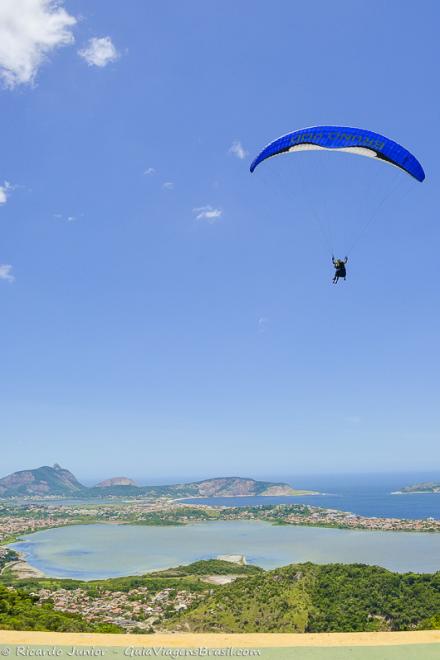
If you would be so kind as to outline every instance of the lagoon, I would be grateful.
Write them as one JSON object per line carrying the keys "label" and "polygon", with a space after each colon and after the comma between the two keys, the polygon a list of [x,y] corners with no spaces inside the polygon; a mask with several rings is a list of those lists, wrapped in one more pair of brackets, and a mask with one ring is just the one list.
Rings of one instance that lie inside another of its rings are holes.
{"label": "lagoon", "polygon": [[40,531],[24,537],[23,541],[9,546],[24,553],[28,562],[49,576],[89,580],[139,574],[227,554],[244,554],[248,562],[269,569],[297,562],[331,563],[336,562],[374,564],[399,572],[434,572],[440,569],[440,534],[401,532],[380,532],[292,526],[276,526],[260,521],[219,521],[172,527],[101,524],[69,526]]}

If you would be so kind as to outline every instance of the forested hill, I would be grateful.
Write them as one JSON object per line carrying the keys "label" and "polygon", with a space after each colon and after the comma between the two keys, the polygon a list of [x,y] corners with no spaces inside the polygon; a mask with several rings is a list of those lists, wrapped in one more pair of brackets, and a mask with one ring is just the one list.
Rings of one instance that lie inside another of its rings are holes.
{"label": "forested hill", "polygon": [[229,477],[209,479],[196,482],[156,486],[137,486],[132,480],[125,477],[120,477],[108,479],[91,488],[82,485],[71,472],[56,464],[52,467],[45,466],[35,469],[16,472],[0,479],[0,497],[33,496],[31,497],[62,496],[86,498],[104,497],[109,495],[120,496],[141,496],[178,498],[183,497],[223,497],[230,496],[234,497],[245,496],[285,496],[309,492],[295,490],[286,483],[276,483],[238,477]]}
{"label": "forested hill", "polygon": [[415,574],[397,574],[375,566],[333,564],[320,566],[308,563],[290,566],[238,580],[224,587],[195,608],[184,613],[167,624],[167,628],[174,631],[228,633],[251,632],[345,632],[409,630],[416,628],[440,628],[440,572],[431,575]]}
{"label": "forested hill", "polygon": [[[153,608],[158,594],[165,597],[164,605],[147,628],[148,632],[208,632],[229,633],[264,632],[279,633],[391,631],[440,628],[440,574],[396,574],[381,568],[357,564],[316,565],[309,563],[292,565],[268,572],[258,567],[217,560],[208,560],[147,574],[87,582],[57,578],[33,578],[18,580],[6,572],[0,582],[0,629],[86,631],[117,631],[118,613],[111,622],[102,617],[101,602],[105,599],[104,617],[113,596],[119,598],[123,595],[127,603],[151,601]],[[85,606],[74,613],[55,611],[51,600],[62,592],[64,601],[70,593],[77,607],[79,602]],[[185,610],[176,609],[167,599],[178,595],[189,608]],[[96,618],[92,624],[81,617],[95,607]],[[126,611],[124,615],[129,620],[133,615]],[[42,593],[46,592],[43,600],[38,600]],[[82,601],[75,600],[80,592]]]}

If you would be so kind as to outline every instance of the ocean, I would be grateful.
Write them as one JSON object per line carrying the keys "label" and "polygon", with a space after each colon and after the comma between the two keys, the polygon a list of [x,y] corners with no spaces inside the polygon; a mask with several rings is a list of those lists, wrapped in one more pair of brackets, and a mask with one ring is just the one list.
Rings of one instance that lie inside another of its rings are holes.
{"label": "ocean", "polygon": [[326,508],[332,508],[370,517],[389,517],[415,519],[432,518],[440,519],[440,494],[413,494],[397,495],[392,493],[408,485],[429,481],[440,482],[439,472],[432,473],[371,474],[349,475],[318,475],[285,477],[272,479],[291,484],[294,488],[320,491],[320,495],[289,497],[238,497],[216,498],[189,498],[183,501],[190,503],[204,503],[213,505],[238,506],[297,503],[310,504]]}

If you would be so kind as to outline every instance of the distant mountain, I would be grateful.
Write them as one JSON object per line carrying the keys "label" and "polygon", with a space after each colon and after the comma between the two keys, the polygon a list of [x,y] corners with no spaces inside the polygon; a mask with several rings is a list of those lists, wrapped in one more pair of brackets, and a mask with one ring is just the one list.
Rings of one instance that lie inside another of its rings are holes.
{"label": "distant mountain", "polygon": [[52,467],[45,466],[32,470],[19,471],[0,479],[0,497],[33,496],[65,496],[83,498],[93,498],[110,496],[182,498],[189,497],[231,497],[254,496],[285,496],[301,494],[311,494],[313,491],[302,491],[294,490],[289,484],[258,481],[253,479],[237,477],[228,477],[209,479],[197,482],[159,486],[137,486],[134,481],[126,477],[116,477],[105,480],[91,488],[86,487],[79,482],[72,473],[56,464]]}
{"label": "distant mountain", "polygon": [[296,495],[300,492],[304,494],[312,491],[297,491],[287,484],[259,481],[253,479],[237,477],[225,477],[204,480],[196,482],[158,486],[148,486],[140,487],[123,485],[90,489],[90,496],[115,495],[180,498],[189,497],[230,497],[253,496],[281,496]]}
{"label": "distant mountain", "polygon": [[289,485],[281,483],[274,483],[236,477],[230,477],[226,478],[218,478],[205,480],[186,485],[196,488],[198,496],[203,497],[225,497],[230,496],[234,497],[243,496],[293,495],[294,491]]}
{"label": "distant mountain", "polygon": [[137,487],[136,483],[132,480],[126,477],[115,477],[103,481],[97,484],[94,488],[110,488],[116,486],[132,486]]}
{"label": "distant mountain", "polygon": [[36,496],[59,495],[75,495],[84,493],[88,489],[76,480],[74,475],[69,471],[56,464],[52,467],[48,466],[43,466],[36,469],[16,472],[0,479],[0,496],[4,497],[19,496]]}

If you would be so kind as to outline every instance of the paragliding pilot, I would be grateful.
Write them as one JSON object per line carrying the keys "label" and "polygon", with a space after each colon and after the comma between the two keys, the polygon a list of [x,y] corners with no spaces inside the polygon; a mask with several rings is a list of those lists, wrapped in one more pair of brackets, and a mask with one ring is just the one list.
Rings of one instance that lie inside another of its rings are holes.
{"label": "paragliding pilot", "polygon": [[336,284],[340,278],[346,279],[346,270],[345,266],[348,260],[346,256],[344,260],[340,259],[336,259],[332,255],[332,262],[334,266],[335,270],[333,280],[333,284]]}

